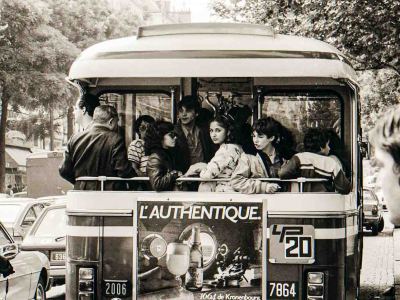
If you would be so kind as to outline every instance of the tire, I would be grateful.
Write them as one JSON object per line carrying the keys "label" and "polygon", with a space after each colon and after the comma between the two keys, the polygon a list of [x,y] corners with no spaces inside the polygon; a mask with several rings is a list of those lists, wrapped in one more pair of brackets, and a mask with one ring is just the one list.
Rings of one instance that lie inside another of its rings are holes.
{"label": "tire", "polygon": [[35,295],[34,299],[37,300],[46,300],[46,290],[44,281],[42,277],[40,277],[36,288]]}
{"label": "tire", "polygon": [[378,231],[381,232],[383,231],[384,227],[384,220],[382,216],[379,221],[378,227]]}
{"label": "tire", "polygon": [[378,235],[378,231],[379,233],[378,228],[379,225],[377,224],[378,225],[373,225],[372,228],[372,235],[374,236]]}

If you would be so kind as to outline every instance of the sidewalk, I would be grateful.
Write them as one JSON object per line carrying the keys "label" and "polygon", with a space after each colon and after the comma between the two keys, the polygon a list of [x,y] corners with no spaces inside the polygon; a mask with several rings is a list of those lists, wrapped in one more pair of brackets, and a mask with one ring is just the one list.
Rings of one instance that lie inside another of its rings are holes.
{"label": "sidewalk", "polygon": [[394,258],[394,274],[395,294],[395,299],[400,299],[400,228],[395,228],[393,232],[393,238]]}

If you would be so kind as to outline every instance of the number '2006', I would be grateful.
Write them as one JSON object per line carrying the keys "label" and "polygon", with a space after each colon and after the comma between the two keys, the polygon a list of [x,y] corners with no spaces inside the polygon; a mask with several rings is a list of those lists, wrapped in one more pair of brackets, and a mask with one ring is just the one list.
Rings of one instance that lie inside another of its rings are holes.
{"label": "number '2006'", "polygon": [[113,283],[107,282],[105,286],[106,290],[105,292],[108,296],[109,295],[126,296],[127,292],[127,287],[126,283]]}

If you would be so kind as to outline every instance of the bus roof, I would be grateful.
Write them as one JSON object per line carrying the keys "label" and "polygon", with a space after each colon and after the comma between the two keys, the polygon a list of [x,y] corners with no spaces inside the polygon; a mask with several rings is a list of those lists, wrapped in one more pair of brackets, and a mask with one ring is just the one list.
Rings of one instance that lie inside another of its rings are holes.
{"label": "bus roof", "polygon": [[271,28],[260,25],[215,23],[193,23],[189,24],[160,25],[140,27],[136,36],[110,40],[94,45],[83,51],[70,68],[69,79],[112,78],[193,77],[314,77],[342,78],[355,80],[355,72],[342,53],[332,46],[322,41],[303,37],[275,34]]}

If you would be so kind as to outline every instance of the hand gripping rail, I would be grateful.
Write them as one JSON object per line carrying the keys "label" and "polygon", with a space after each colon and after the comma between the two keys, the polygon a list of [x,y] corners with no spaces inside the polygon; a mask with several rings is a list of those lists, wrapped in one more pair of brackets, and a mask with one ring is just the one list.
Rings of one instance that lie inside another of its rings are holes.
{"label": "hand gripping rail", "polygon": [[[101,191],[105,190],[104,189],[104,182],[107,181],[148,181],[150,177],[140,177],[124,178],[118,177],[96,176],[98,177],[92,176],[84,176],[76,178],[76,181],[101,181]],[[298,177],[300,178],[292,179],[266,178],[253,178],[265,182],[294,182],[299,184],[300,193],[304,193],[303,192],[304,183],[311,182],[309,183],[322,182],[326,182],[329,180],[322,178],[312,178]],[[231,180],[226,178],[204,179],[196,177],[180,177],[175,180],[181,182],[225,182]]]}

